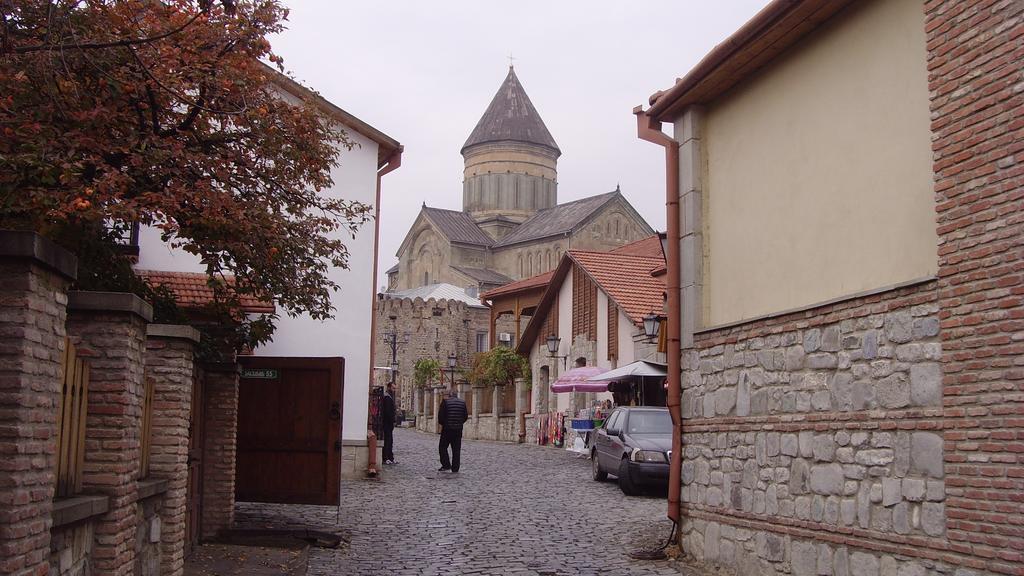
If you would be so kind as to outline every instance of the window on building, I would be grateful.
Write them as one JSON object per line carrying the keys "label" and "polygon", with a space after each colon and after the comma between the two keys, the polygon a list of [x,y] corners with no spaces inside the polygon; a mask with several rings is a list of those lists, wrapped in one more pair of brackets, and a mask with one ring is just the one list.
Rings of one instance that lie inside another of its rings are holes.
{"label": "window on building", "polygon": [[476,332],[476,352],[486,352],[488,349],[488,336],[486,332]]}

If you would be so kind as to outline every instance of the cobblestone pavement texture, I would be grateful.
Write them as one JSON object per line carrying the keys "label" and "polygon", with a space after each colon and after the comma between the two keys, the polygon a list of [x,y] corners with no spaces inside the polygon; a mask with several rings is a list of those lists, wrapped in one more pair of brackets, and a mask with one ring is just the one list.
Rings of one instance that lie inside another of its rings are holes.
{"label": "cobblestone pavement texture", "polygon": [[239,503],[235,521],[240,528],[306,528],[330,531],[343,535],[345,542],[337,549],[311,548],[308,575],[526,575],[549,576],[592,575],[666,575],[703,576],[707,574],[674,559],[654,561],[632,560],[628,554],[635,549],[659,547],[671,532],[663,494],[626,497],[613,481],[597,482],[590,479],[590,459],[550,447],[471,441],[463,442],[462,469],[458,474],[438,472],[437,436],[399,428],[395,434],[396,465],[384,467],[383,478],[344,484],[340,510],[334,507]]}

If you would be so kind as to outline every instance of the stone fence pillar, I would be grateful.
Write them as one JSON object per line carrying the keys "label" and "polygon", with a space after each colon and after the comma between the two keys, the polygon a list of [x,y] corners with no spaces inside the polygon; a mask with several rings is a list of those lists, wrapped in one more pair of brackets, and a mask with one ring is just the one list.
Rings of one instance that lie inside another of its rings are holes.
{"label": "stone fence pillar", "polygon": [[201,537],[207,539],[214,537],[220,532],[232,527],[235,500],[236,445],[237,439],[238,400],[240,366],[234,362],[210,363],[204,365],[204,424],[203,471]]}
{"label": "stone fence pillar", "polygon": [[0,408],[0,574],[45,574],[49,558],[52,501],[55,490],[55,450],[58,432],[57,409],[63,376],[62,359],[65,349],[67,288],[76,276],[77,262],[73,255],[39,236],[30,233],[2,231],[0,235],[0,394],[3,398]]}
{"label": "stone fence pillar", "polygon": [[70,292],[68,300],[67,331],[80,356],[91,360],[85,438],[85,457],[82,480],[83,491],[103,494],[109,496],[109,510],[95,524],[95,540],[92,556],[92,565],[97,574],[130,575],[135,564],[136,548],[138,486],[137,481],[140,470],[141,431],[144,396],[144,346],[146,326],[152,319],[152,306],[133,294],[108,292]]}
{"label": "stone fence pillar", "polygon": [[474,421],[474,425],[478,425],[479,418],[481,413],[482,393],[482,387],[473,385],[472,390],[473,398],[472,413],[471,415]]}
{"label": "stone fence pillar", "polygon": [[502,401],[504,389],[504,385],[495,385],[493,390],[492,399],[493,438],[495,440],[501,440],[500,435],[500,422],[502,405]]}
{"label": "stone fence pillar", "polygon": [[151,477],[167,479],[168,484],[159,515],[161,523],[161,576],[177,576],[183,574],[186,522],[189,436],[195,368],[194,359],[195,346],[200,340],[199,332],[190,326],[151,324],[147,327],[145,363],[147,378],[152,380],[154,389],[150,467]]}

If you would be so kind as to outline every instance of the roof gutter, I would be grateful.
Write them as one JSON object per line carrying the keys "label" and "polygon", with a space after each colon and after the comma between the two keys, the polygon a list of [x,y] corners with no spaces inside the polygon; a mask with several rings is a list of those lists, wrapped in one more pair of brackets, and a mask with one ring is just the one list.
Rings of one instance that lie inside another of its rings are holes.
{"label": "roof gutter", "polygon": [[[666,266],[666,287],[668,295],[667,332],[668,392],[667,404],[673,423],[672,450],[671,454],[667,516],[678,526],[680,522],[681,506],[682,419],[681,414],[681,296],[679,187],[679,143],[661,131],[661,124],[648,112],[644,112],[641,105],[632,109],[637,121],[638,138],[662,146],[665,150],[666,172],[667,245]],[[678,539],[678,529],[674,533]]]}
{"label": "roof gutter", "polygon": [[666,91],[656,93],[649,98],[651,106],[645,115],[662,122],[665,115],[681,97],[698,85],[724,62],[743,48],[753,39],[759,36],[804,0],[774,0],[725,40],[713,48],[693,69]]}

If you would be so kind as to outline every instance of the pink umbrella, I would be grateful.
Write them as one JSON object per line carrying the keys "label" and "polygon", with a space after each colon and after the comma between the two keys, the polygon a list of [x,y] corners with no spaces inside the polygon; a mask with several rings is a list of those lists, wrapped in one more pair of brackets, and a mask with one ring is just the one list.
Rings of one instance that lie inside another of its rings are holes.
{"label": "pink umbrella", "polygon": [[608,382],[589,382],[587,379],[602,373],[606,371],[596,366],[583,366],[571,369],[559,376],[551,386],[551,390],[556,393],[569,392],[606,392],[608,389]]}

